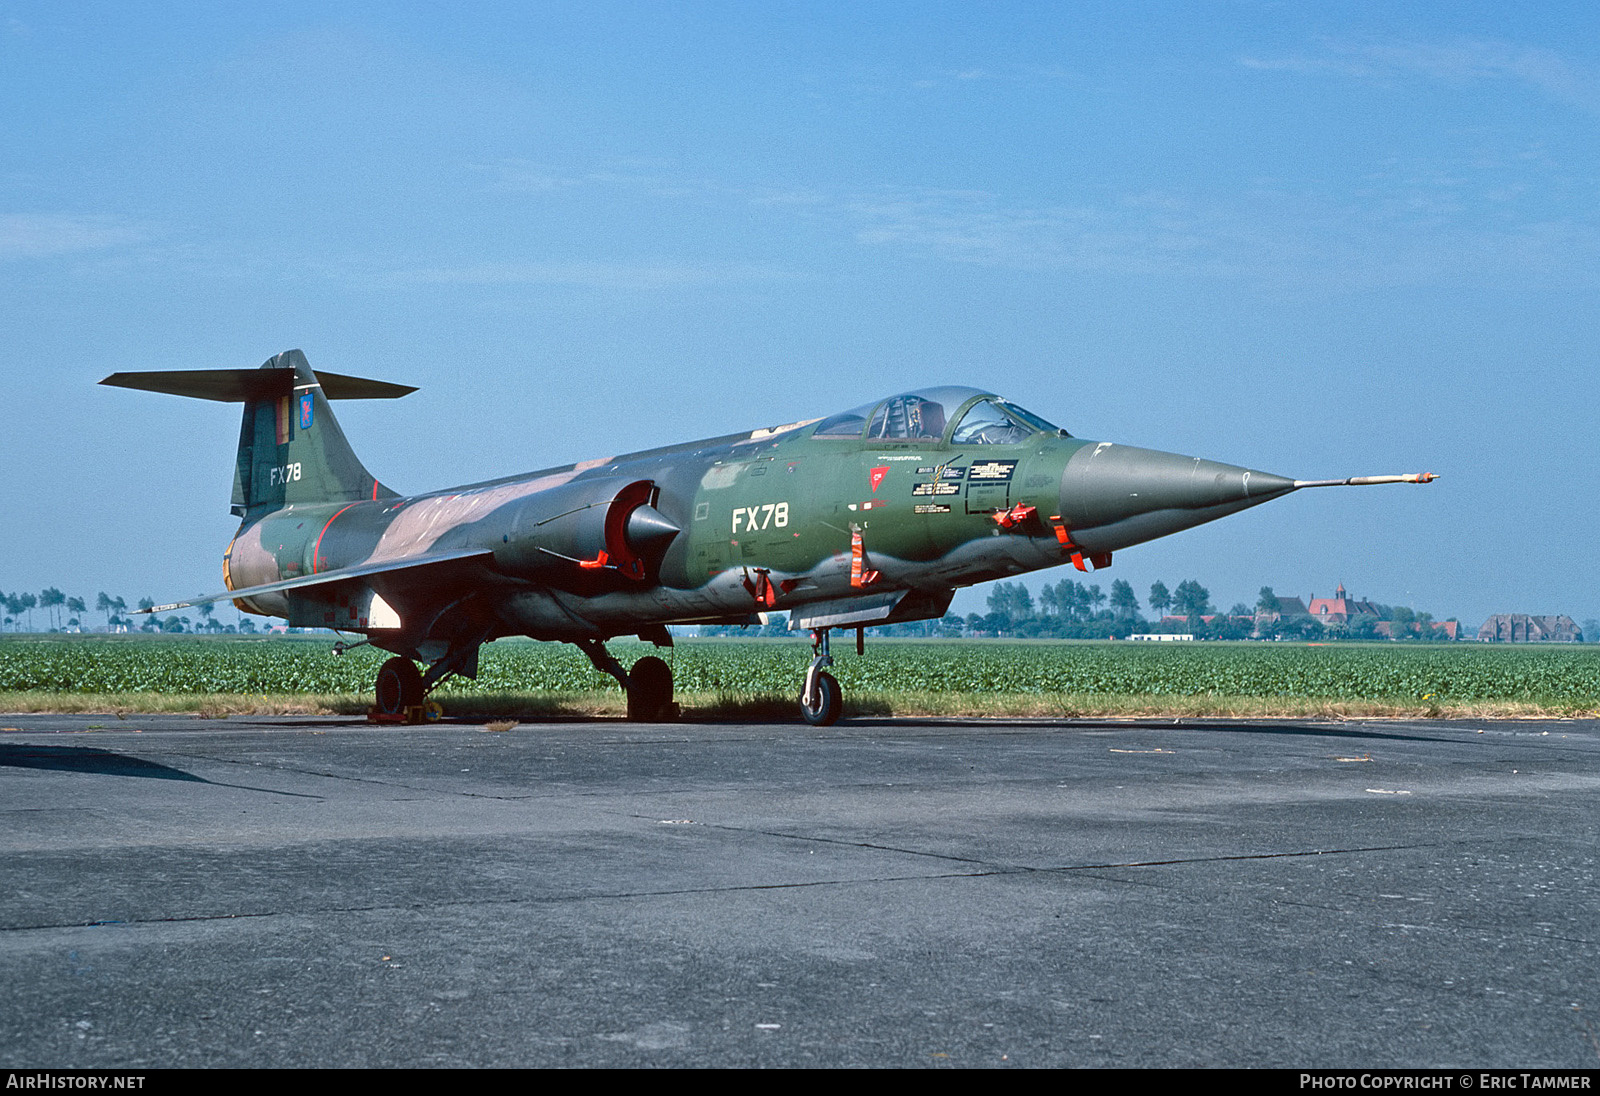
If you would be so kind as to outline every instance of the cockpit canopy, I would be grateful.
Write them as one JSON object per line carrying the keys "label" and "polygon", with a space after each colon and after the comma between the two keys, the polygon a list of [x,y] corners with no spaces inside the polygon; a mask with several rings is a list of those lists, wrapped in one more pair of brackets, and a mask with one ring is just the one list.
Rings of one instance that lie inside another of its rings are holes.
{"label": "cockpit canopy", "polygon": [[944,386],[905,393],[826,418],[819,423],[811,435],[819,439],[853,439],[939,442],[947,438],[952,445],[1016,444],[1039,432],[1066,433],[1047,421],[1001,398],[974,388]]}

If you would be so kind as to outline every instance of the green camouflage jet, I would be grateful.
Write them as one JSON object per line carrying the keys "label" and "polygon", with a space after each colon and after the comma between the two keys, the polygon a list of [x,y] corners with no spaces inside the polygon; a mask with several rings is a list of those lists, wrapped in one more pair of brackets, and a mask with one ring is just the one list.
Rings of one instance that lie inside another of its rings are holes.
{"label": "green camouflage jet", "polygon": [[625,671],[604,644],[626,634],[671,647],[667,625],[753,623],[765,612],[788,611],[790,628],[811,631],[814,654],[799,699],[805,719],[821,726],[838,720],[843,702],[828,649],[831,630],[875,625],[942,617],[959,587],[1068,563],[1083,571],[1111,565],[1112,552],[1236,513],[1304,487],[1430,481],[1429,473],[1306,482],[1193,457],[1076,438],[1027,410],[983,390],[943,386],[900,394],[832,416],[575,464],[426,494],[401,496],[375,479],[355,456],[327,401],[404,396],[411,387],[311,370],[303,353],[291,349],[252,369],[115,373],[101,384],[245,404],[231,502],[242,522],[222,561],[225,592],[156,608],[155,613],[220,600],[300,626],[364,633],[370,643],[395,655],[377,673],[375,715],[397,719],[419,714],[428,693],[453,674],[474,678],[482,644],[512,635],[573,643],[626,690],[630,718],[659,721],[674,714],[672,671],[660,657],[646,656]]}

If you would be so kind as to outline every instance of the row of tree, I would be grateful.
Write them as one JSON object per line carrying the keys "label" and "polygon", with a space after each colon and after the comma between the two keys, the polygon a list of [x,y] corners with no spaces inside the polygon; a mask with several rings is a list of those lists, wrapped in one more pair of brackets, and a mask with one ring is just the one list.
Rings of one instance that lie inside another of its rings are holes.
{"label": "row of tree", "polygon": [[[1021,582],[999,582],[989,590],[987,614],[946,614],[942,619],[882,626],[869,629],[875,635],[907,637],[936,637],[1123,638],[1136,631],[1149,631],[1151,626],[1140,613],[1140,601],[1129,582],[1113,580],[1108,593],[1097,584],[1084,585],[1070,578],[1042,588],[1037,601]],[[1213,612],[1208,591],[1197,582],[1186,579],[1172,592],[1158,580],[1149,591],[1151,608],[1163,613],[1170,609],[1197,619]],[[784,614],[772,614],[760,629],[735,626],[703,626],[700,635],[753,635],[774,636],[788,634]]]}
{"label": "row of tree", "polygon": [[[13,630],[21,628],[25,621],[27,630],[33,630],[32,612],[36,609],[46,612],[51,623],[50,630],[58,631],[65,627],[75,630],[81,626],[81,619],[89,611],[83,598],[66,596],[60,589],[51,587],[36,595],[30,592],[0,593],[0,608],[4,609],[3,624]],[[104,608],[108,608],[112,603],[107,594],[100,593]]]}
{"label": "row of tree", "polygon": [[1131,586],[1122,580],[1113,581],[1109,598],[1095,585],[1084,586],[1070,578],[1042,589],[1037,606],[1021,583],[998,583],[990,594],[988,615],[970,614],[964,622],[967,635],[1001,635],[1076,638],[1125,637],[1135,632],[1192,634],[1198,638],[1227,639],[1367,640],[1377,638],[1436,640],[1448,638],[1446,630],[1428,613],[1401,606],[1373,605],[1377,613],[1361,613],[1345,621],[1326,622],[1306,614],[1302,605],[1289,614],[1271,587],[1261,587],[1255,606],[1239,602],[1223,613],[1212,605],[1209,591],[1196,580],[1184,580],[1171,590],[1160,580],[1151,585],[1147,603],[1157,619],[1146,621]]}
{"label": "row of tree", "polygon": [[[33,611],[37,609],[47,614],[49,632],[90,630],[94,625],[88,618],[90,610],[84,598],[68,596],[59,589],[52,587],[36,594],[29,592],[0,593],[0,628],[15,631],[34,631]],[[194,607],[201,619],[196,621],[186,616],[168,616],[159,618],[147,613],[130,615],[126,599],[113,597],[103,591],[98,594],[94,612],[102,614],[104,631],[135,631],[149,633],[209,632],[214,633],[257,632],[256,624],[247,617],[241,619],[239,625],[224,624],[215,618],[215,605],[205,604]],[[156,605],[152,598],[142,598],[136,607],[148,611]]]}
{"label": "row of tree", "polygon": [[[1098,585],[1063,579],[1042,589],[1037,598],[1020,582],[1000,582],[991,587],[987,601],[988,612],[872,628],[875,635],[910,637],[1102,638],[1125,638],[1134,633],[1190,634],[1205,639],[1277,638],[1302,640],[1375,639],[1389,635],[1403,639],[1444,639],[1431,616],[1405,607],[1375,606],[1381,615],[1363,614],[1346,623],[1326,624],[1302,612],[1285,616],[1271,587],[1262,587],[1255,607],[1237,602],[1225,614],[1213,607],[1209,591],[1196,580],[1187,579],[1170,588],[1160,580],[1150,586],[1147,602],[1156,620],[1147,620],[1131,583],[1114,579],[1108,593]],[[707,626],[700,629],[701,635],[788,635],[784,614],[772,614],[762,627]]]}
{"label": "row of tree", "polygon": [[[963,622],[965,635],[976,636],[1059,638],[1125,638],[1131,633],[1159,630],[1142,616],[1140,602],[1129,582],[1114,579],[1108,594],[1097,584],[1086,585],[1068,577],[1041,589],[1037,603],[1021,582],[998,582],[988,595],[988,614],[969,614]],[[1171,590],[1161,581],[1153,583],[1149,592],[1149,606],[1156,614],[1180,616],[1186,622],[1183,627],[1169,626],[1167,630],[1189,632],[1191,623],[1220,635],[1204,618],[1217,616],[1207,589],[1194,580],[1184,580]],[[1237,638],[1249,636],[1253,619]],[[1251,613],[1247,606],[1235,606],[1242,616]]]}

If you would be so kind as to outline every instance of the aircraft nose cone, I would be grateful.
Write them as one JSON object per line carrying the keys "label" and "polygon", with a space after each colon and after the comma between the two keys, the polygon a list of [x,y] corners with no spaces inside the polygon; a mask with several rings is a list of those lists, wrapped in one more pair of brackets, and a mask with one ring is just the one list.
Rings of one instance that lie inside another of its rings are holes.
{"label": "aircraft nose cone", "polygon": [[629,514],[625,529],[625,537],[630,548],[641,557],[653,557],[665,551],[672,541],[682,530],[654,508],[643,503]]}
{"label": "aircraft nose cone", "polygon": [[[1294,481],[1278,475],[1194,457],[1110,443],[1084,445],[1068,462],[1061,481],[1061,513],[1076,542],[1089,548],[1092,541],[1102,541],[1106,547],[1120,547],[1197,525],[1273,499],[1295,489]],[[1099,538],[1078,530],[1115,529]]]}

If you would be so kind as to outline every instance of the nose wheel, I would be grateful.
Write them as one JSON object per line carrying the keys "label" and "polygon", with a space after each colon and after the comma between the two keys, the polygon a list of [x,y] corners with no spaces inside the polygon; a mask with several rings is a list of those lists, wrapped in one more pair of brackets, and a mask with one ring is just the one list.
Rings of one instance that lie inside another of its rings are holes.
{"label": "nose wheel", "polygon": [[829,726],[837,722],[842,713],[842,690],[836,679],[823,668],[833,664],[829,641],[829,628],[813,630],[813,661],[807,673],[800,701],[801,713],[806,722],[815,726]]}
{"label": "nose wheel", "polygon": [[816,675],[815,692],[811,698],[803,697],[801,703],[802,715],[809,724],[816,726],[828,726],[837,722],[842,712],[842,690],[838,682],[831,674],[822,671]]}

